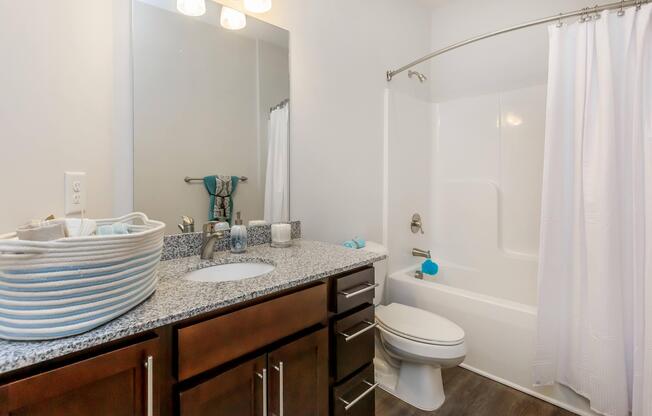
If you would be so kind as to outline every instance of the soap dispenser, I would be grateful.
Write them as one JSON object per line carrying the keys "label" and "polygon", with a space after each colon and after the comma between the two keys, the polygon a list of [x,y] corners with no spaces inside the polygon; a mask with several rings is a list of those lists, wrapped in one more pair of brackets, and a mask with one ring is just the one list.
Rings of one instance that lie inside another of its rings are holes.
{"label": "soap dispenser", "polygon": [[231,245],[231,253],[242,253],[246,251],[247,247],[247,230],[242,221],[240,212],[237,212],[236,215],[235,225],[231,227],[230,237]]}

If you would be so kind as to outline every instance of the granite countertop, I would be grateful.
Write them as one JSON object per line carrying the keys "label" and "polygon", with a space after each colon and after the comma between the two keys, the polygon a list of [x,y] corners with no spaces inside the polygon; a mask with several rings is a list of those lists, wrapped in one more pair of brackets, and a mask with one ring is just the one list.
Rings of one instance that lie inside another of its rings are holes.
{"label": "granite countertop", "polygon": [[[228,252],[216,252],[213,261],[201,261],[198,256],[186,257],[161,262],[159,266],[159,282],[156,292],[147,300],[124,315],[102,326],[81,335],[49,341],[18,342],[14,341],[0,341],[0,374],[5,373],[128,336],[143,332],[205,313],[311,282],[342,272],[354,269],[381,260],[384,256],[361,250],[353,250],[328,243],[296,239],[292,247],[284,249],[272,248],[268,245],[251,246],[245,254],[232,254]],[[192,282],[180,278],[188,272],[200,268],[223,263],[253,261],[272,263],[276,266],[275,270],[263,276],[237,281],[214,283]]]}

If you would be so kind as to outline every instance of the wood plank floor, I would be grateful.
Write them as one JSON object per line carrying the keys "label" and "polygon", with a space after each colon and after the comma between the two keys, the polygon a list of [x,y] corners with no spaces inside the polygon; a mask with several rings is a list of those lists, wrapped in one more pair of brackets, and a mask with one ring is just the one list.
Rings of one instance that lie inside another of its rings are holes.
{"label": "wood plank floor", "polygon": [[419,410],[409,405],[380,389],[376,390],[376,416],[574,416],[575,414],[501,384],[460,367],[442,370],[446,400],[441,408],[433,412],[427,412]]}

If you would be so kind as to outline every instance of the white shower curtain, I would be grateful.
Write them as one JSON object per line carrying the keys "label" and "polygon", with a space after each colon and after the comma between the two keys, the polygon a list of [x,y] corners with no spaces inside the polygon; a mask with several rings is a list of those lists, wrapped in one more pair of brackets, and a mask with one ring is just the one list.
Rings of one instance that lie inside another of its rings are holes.
{"label": "white shower curtain", "polygon": [[269,223],[289,221],[289,104],[271,112],[268,127],[268,145],[267,168],[264,207],[264,219]]}
{"label": "white shower curtain", "polygon": [[605,415],[626,416],[631,408],[633,416],[652,416],[652,18],[652,3],[637,11],[632,7],[621,17],[615,12],[605,12],[589,23],[577,23],[561,28],[550,26],[550,54],[540,251],[538,331],[537,355],[534,370],[535,383],[540,385],[560,382],[588,398],[593,409]]}

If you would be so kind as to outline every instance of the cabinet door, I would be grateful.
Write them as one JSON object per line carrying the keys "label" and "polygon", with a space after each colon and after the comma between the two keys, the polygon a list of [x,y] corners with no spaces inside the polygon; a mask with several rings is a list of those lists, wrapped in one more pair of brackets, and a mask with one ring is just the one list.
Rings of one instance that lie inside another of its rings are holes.
{"label": "cabinet door", "polygon": [[270,416],[327,416],[328,409],[328,329],[325,328],[279,348],[269,354],[268,362],[269,366],[269,388]]}
{"label": "cabinet door", "polygon": [[157,365],[158,339],[153,339],[109,352],[81,361],[0,386],[0,415],[23,416],[137,416],[149,416],[158,414],[157,396],[155,381],[155,366]]}
{"label": "cabinet door", "polygon": [[266,357],[263,355],[224,372],[192,388],[180,393],[180,416],[227,415],[250,416],[265,416],[264,410],[267,382]]}

